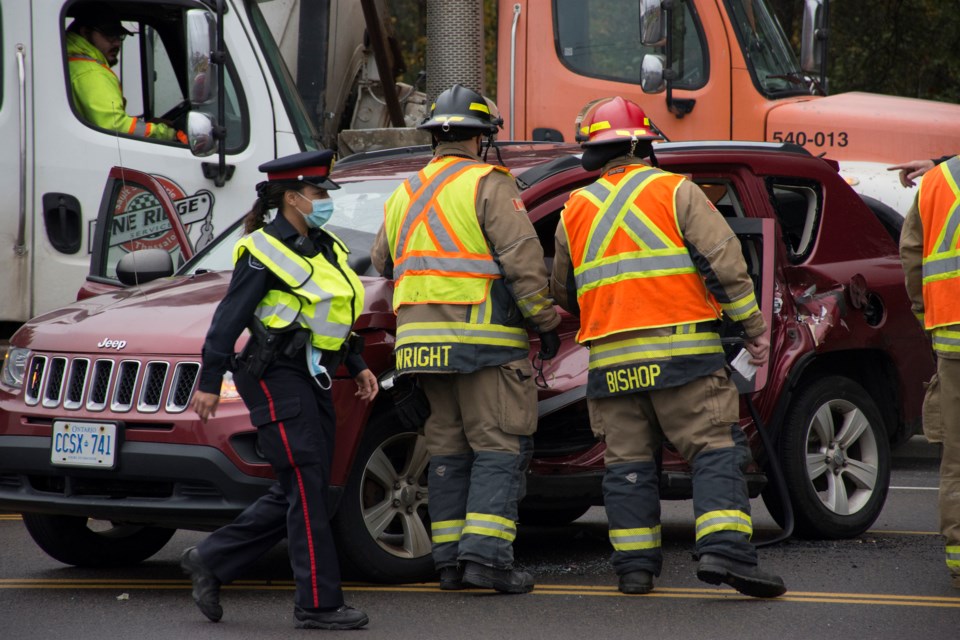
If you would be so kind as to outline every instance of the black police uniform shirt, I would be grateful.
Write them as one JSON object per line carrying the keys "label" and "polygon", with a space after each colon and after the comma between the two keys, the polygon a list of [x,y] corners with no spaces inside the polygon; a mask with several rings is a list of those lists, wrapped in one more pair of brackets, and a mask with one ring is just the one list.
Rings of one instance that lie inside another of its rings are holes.
{"label": "black police uniform shirt", "polygon": [[[228,368],[237,339],[248,325],[259,303],[270,289],[284,288],[277,277],[259,261],[246,251],[236,263],[227,293],[216,309],[206,337],[202,353],[203,366],[198,385],[200,391],[219,394],[223,375]],[[315,251],[297,251],[310,258],[320,252],[332,264],[337,265],[333,238],[321,229],[311,229],[308,237]],[[279,214],[269,224],[284,243],[296,252],[296,243],[301,237],[291,223]],[[367,367],[360,354],[348,354],[345,363],[350,375],[354,377]]]}

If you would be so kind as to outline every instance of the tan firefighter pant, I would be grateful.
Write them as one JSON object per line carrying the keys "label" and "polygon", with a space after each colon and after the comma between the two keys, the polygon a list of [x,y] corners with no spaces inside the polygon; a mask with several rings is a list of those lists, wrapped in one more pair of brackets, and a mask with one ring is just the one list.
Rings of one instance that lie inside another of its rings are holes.
{"label": "tan firefighter pant", "polygon": [[[960,359],[937,357],[937,374],[928,387],[924,403],[923,430],[929,440],[942,443],[942,456],[940,469],[939,498],[940,528],[944,537],[949,561],[952,551],[954,559],[960,551]],[[956,585],[960,587],[960,566],[955,559],[949,566]]]}

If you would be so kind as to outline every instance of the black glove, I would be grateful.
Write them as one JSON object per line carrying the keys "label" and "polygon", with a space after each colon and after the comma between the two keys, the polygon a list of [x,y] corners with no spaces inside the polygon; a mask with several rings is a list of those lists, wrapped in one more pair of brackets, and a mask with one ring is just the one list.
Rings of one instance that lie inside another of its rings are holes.
{"label": "black glove", "polygon": [[431,412],[429,401],[413,375],[398,375],[394,372],[381,376],[380,387],[387,390],[393,402],[398,419],[407,430],[422,432],[426,420]]}
{"label": "black glove", "polygon": [[540,349],[539,356],[541,360],[549,360],[555,357],[559,350],[561,342],[558,334],[556,330],[551,330],[539,334],[540,338]]}

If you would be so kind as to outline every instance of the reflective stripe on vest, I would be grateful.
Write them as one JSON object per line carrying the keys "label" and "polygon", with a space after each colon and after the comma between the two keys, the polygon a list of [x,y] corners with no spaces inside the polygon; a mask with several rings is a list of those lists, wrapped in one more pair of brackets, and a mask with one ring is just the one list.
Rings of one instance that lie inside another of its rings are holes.
{"label": "reflective stripe on vest", "polygon": [[752,537],[752,520],[750,516],[742,511],[736,510],[718,510],[705,513],[696,519],[696,540],[698,541],[709,534],[721,531],[731,531],[745,533],[748,537]]}
{"label": "reflective stripe on vest", "polygon": [[628,551],[661,548],[661,525],[649,528],[610,529],[609,533],[609,537],[611,544],[616,551]]}
{"label": "reflective stripe on vest", "polygon": [[431,523],[431,539],[434,544],[438,544],[446,542],[455,542],[460,540],[462,536],[462,531],[466,523],[466,520],[453,520],[434,522]]}
{"label": "reflective stripe on vest", "polygon": [[385,206],[385,230],[394,267],[395,290],[393,300],[395,310],[404,304],[475,304],[487,299],[490,279],[503,277],[492,256],[477,218],[475,203],[479,181],[494,170],[494,166],[467,159],[448,156],[435,159],[416,175],[404,182],[390,197]]}
{"label": "reflective stripe on vest", "polygon": [[491,514],[471,513],[466,513],[466,523],[461,534],[466,535],[470,534],[498,538],[513,542],[516,536],[516,526],[513,521],[503,517]]}
{"label": "reflective stripe on vest", "polygon": [[590,349],[589,358],[589,370],[612,367],[630,362],[685,356],[724,353],[719,333],[703,331],[695,333],[677,333],[672,335],[632,338],[593,344]]}
{"label": "reflective stripe on vest", "polygon": [[953,157],[928,172],[921,183],[917,201],[923,229],[922,291],[924,302],[924,323],[928,330],[943,326],[960,323],[960,235],[960,161],[960,157]]}
{"label": "reflective stripe on vest", "polygon": [[945,547],[946,555],[946,563],[953,573],[960,572],[960,546],[951,545]]}
{"label": "reflective stripe on vest", "polygon": [[[676,219],[674,197],[683,177],[642,165],[613,168],[592,185],[573,193],[563,212],[562,220],[570,248],[581,315],[581,326],[577,339],[582,343],[624,331],[699,322],[719,318],[721,308],[708,291],[686,247]],[[744,311],[751,308],[748,296],[743,299]]]}
{"label": "reflective stripe on vest", "polygon": [[333,265],[320,253],[311,258],[299,255],[278,239],[261,229],[238,240],[234,250],[234,263],[238,260],[244,248],[289,287],[290,291],[270,290],[260,302],[255,314],[266,327],[280,329],[297,323],[311,331],[311,343],[321,349],[338,350],[349,333],[353,322],[363,308],[364,290],[362,284],[347,262],[348,251],[332,233],[339,267]]}

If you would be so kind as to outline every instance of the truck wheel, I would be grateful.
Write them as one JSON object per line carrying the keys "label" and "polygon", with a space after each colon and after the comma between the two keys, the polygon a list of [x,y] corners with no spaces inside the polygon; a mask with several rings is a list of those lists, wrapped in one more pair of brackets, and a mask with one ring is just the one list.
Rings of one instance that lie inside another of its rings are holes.
{"label": "truck wheel", "polygon": [[[791,405],[780,436],[780,458],[795,517],[795,535],[808,538],[836,539],[856,537],[868,529],[880,514],[888,491],[890,476],[890,452],[888,435],[876,405],[862,387],[845,377],[832,376],[814,381],[801,391]],[[779,524],[783,524],[783,508],[769,485],[762,496],[770,511]]]}
{"label": "truck wheel", "polygon": [[578,519],[588,511],[591,505],[581,505],[577,504],[560,506],[526,505],[522,501],[519,507],[519,514],[518,519],[521,525],[546,526],[561,526],[566,525]]}
{"label": "truck wheel", "polygon": [[361,443],[333,524],[339,550],[345,561],[345,569],[356,571],[363,579],[385,583],[417,582],[429,579],[435,572],[431,554],[431,542],[428,503],[427,472],[429,459],[424,438],[415,432],[403,430],[392,414],[372,416]]}
{"label": "truck wheel", "polygon": [[22,518],[30,535],[39,547],[50,556],[64,564],[92,568],[129,566],[137,564],[161,550],[175,533],[175,529],[136,525],[115,525],[78,516],[39,514],[23,514]]}

